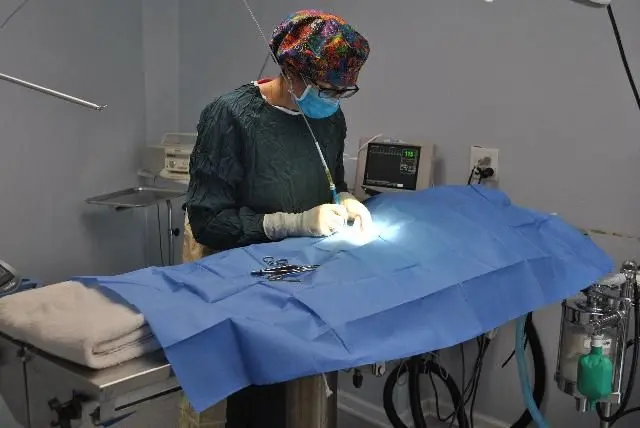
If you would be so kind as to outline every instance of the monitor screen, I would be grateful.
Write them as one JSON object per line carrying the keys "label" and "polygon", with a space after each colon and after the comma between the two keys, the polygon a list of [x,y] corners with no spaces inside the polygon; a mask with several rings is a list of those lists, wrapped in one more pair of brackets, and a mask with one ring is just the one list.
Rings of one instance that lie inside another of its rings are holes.
{"label": "monitor screen", "polygon": [[376,143],[368,143],[367,154],[363,185],[390,188],[409,190],[416,190],[417,181],[419,169],[419,163],[421,147],[402,144]]}

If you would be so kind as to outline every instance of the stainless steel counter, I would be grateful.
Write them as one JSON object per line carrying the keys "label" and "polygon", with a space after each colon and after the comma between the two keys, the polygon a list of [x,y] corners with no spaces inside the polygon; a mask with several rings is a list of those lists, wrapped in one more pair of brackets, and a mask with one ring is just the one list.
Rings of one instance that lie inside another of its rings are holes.
{"label": "stainless steel counter", "polygon": [[41,428],[59,422],[61,428],[89,427],[115,421],[128,416],[157,399],[178,394],[181,388],[162,352],[157,352],[108,369],[94,370],[65,361],[24,345],[0,334],[0,390],[17,421],[26,428]]}

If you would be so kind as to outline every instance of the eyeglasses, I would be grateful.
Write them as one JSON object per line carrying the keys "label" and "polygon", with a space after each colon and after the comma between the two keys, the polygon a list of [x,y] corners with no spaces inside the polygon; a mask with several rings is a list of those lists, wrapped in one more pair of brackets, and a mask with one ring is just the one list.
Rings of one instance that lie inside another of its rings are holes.
{"label": "eyeglasses", "polygon": [[352,87],[341,88],[333,87],[324,87],[319,85],[318,82],[308,77],[303,76],[303,80],[308,81],[316,87],[318,88],[320,98],[328,98],[339,99],[348,98],[354,95],[359,91],[359,87],[356,84]]}

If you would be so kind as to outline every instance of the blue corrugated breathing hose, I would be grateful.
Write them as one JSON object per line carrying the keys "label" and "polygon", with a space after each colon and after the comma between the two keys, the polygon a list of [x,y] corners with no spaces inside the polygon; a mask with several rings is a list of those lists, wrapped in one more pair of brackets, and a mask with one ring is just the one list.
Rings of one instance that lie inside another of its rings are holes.
{"label": "blue corrugated breathing hose", "polygon": [[525,404],[531,415],[534,422],[538,428],[548,428],[548,424],[544,417],[541,413],[535,402],[532,394],[525,355],[524,343],[525,325],[527,316],[525,315],[517,319],[516,324],[516,330],[515,351],[521,390]]}

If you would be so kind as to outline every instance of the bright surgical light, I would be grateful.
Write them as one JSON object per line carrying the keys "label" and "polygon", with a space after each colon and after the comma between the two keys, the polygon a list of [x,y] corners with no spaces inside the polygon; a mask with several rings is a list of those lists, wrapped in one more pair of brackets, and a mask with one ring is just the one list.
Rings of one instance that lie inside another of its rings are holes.
{"label": "bright surgical light", "polygon": [[362,231],[359,221],[355,221],[352,226],[347,225],[333,236],[340,240],[354,246],[362,246],[380,238],[385,239],[392,239],[397,233],[397,227],[384,221],[373,219],[373,223],[370,230]]}
{"label": "bright surgical light", "polygon": [[373,241],[378,238],[378,234],[373,231],[363,232],[359,227],[353,226],[347,226],[340,232],[340,239],[341,239],[355,246],[362,246],[367,244]]}

